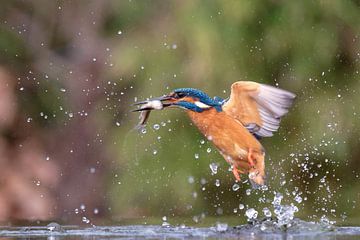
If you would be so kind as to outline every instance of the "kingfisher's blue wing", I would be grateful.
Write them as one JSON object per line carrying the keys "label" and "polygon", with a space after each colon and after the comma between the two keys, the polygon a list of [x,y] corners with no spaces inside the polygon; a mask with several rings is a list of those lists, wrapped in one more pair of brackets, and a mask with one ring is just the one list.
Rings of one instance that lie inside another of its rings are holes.
{"label": "kingfisher's blue wing", "polygon": [[224,99],[220,97],[216,96],[215,95],[214,100],[221,105],[225,103],[228,99],[229,98],[225,99]]}
{"label": "kingfisher's blue wing", "polygon": [[232,84],[231,89],[231,94],[229,100],[222,106],[222,110],[239,121],[252,133],[258,137],[269,137],[278,130],[281,118],[287,113],[293,102],[296,96],[296,95],[288,91],[267,85],[248,81],[239,81]]}

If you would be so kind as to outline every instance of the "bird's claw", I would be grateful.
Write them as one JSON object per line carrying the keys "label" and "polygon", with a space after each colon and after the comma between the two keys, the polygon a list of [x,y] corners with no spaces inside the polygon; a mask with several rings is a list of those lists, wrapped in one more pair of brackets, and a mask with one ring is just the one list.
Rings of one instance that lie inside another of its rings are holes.
{"label": "bird's claw", "polygon": [[248,156],[248,160],[250,167],[251,168],[255,168],[255,164],[254,160],[255,160],[253,156],[253,151],[254,153],[253,149],[250,148],[249,151]]}
{"label": "bird's claw", "polygon": [[232,171],[236,180],[236,182],[240,182],[241,180],[239,172],[240,173],[242,173],[240,174],[245,173],[244,172],[238,169],[233,165],[232,167]]}

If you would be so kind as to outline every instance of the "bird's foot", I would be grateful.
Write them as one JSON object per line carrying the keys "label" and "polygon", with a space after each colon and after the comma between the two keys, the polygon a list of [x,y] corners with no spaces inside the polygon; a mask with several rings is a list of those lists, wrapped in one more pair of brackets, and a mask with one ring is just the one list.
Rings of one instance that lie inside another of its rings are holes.
{"label": "bird's foot", "polygon": [[248,163],[249,161],[250,168],[255,168],[255,164],[254,160],[256,160],[253,155],[254,151],[252,148],[250,148],[248,154]]}
{"label": "bird's foot", "polygon": [[232,171],[237,182],[240,182],[241,180],[239,173],[241,174],[244,173],[244,172],[236,168],[237,167],[233,165],[232,167]]}

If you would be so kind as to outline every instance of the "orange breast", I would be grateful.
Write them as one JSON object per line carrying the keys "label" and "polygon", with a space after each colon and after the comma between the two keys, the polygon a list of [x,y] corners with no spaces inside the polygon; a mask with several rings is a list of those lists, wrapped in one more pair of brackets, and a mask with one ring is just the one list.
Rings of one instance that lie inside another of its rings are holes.
{"label": "orange breast", "polygon": [[234,164],[243,169],[248,169],[249,167],[247,157],[248,152],[250,147],[254,152],[262,153],[263,149],[258,140],[239,122],[228,115],[224,112],[218,112],[214,109],[210,109],[199,113],[191,111],[187,112],[193,122],[199,129],[218,149],[224,157],[230,164]]}

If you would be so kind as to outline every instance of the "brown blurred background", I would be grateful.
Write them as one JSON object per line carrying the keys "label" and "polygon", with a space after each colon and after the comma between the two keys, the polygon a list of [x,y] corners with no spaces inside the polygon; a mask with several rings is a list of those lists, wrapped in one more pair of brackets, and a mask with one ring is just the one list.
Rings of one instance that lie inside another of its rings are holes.
{"label": "brown blurred background", "polygon": [[[359,223],[360,214],[359,147],[359,114],[360,92],[359,69],[360,51],[359,47],[360,21],[359,1],[284,1],[280,0],[258,1],[142,1],[138,0],[120,1],[20,1],[2,1],[0,14],[0,221],[8,224],[22,220],[55,220],[66,223],[92,222],[96,223],[118,221],[125,219],[159,219],[164,215],[174,219],[185,217],[196,223],[205,218],[233,218],[244,222],[244,210],[238,209],[239,204],[260,209],[270,204],[274,191],[284,193],[286,203],[295,203],[300,209],[298,216],[307,219],[317,219],[324,215],[344,223]],[[129,114],[133,102],[147,97],[161,95],[177,87],[193,87],[202,89],[212,96],[228,97],[231,83],[238,80],[251,80],[278,86],[297,93],[297,102],[275,137],[263,141],[268,153],[269,192],[250,191],[249,183],[243,183],[237,191],[232,190],[234,182],[226,164],[209,142],[205,141],[181,111],[157,112],[152,115],[145,135],[133,130],[137,122],[137,115]],[[209,166],[212,162],[219,165],[218,174],[211,174]],[[221,182],[220,186],[214,185],[217,179]]]}

